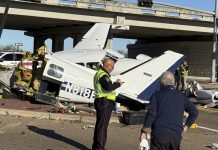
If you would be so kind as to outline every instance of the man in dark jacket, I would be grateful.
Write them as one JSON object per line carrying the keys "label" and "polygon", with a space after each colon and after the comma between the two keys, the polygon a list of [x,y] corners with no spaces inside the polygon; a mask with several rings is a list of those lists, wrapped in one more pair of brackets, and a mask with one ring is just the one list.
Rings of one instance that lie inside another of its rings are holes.
{"label": "man in dark jacket", "polygon": [[[151,150],[179,150],[182,137],[182,133],[185,133],[188,128],[193,124],[196,119],[198,115],[198,111],[193,103],[188,99],[186,95],[181,92],[174,89],[174,77],[173,73],[167,71],[167,72],[163,73],[161,81],[161,89],[153,94],[150,103],[147,114],[146,113],[144,124],[141,130],[141,140],[147,137],[147,128],[151,128],[151,145],[150,143]],[[185,110],[189,115],[183,126],[183,114]]]}

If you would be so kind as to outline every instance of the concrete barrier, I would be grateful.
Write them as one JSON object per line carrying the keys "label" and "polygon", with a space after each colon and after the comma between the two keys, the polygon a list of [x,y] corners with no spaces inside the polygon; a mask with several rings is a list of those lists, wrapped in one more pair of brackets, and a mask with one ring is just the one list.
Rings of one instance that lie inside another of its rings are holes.
{"label": "concrete barrier", "polygon": [[[91,116],[89,116],[78,114],[63,114],[59,113],[43,112],[30,111],[24,110],[18,110],[10,109],[0,108],[0,115],[4,115],[17,116],[25,117],[38,118],[43,119],[60,120],[78,121],[85,122],[94,123],[96,122],[96,118],[95,115]],[[110,123],[120,123],[118,117],[111,117]]]}

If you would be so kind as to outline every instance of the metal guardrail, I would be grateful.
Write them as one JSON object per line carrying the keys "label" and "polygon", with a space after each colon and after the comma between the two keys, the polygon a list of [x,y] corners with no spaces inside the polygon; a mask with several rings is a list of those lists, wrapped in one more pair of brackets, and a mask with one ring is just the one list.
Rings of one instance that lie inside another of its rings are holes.
{"label": "metal guardrail", "polygon": [[113,1],[97,0],[13,0],[16,1],[21,1],[36,2],[49,5],[55,5],[67,7],[72,7],[86,9],[92,9],[108,11],[113,12],[130,14],[149,15],[163,17],[170,17],[182,19],[192,20],[196,20],[213,22],[214,18],[214,13],[199,10],[188,8],[162,3],[155,3],[152,8],[142,7],[137,6],[137,5],[138,4]]}

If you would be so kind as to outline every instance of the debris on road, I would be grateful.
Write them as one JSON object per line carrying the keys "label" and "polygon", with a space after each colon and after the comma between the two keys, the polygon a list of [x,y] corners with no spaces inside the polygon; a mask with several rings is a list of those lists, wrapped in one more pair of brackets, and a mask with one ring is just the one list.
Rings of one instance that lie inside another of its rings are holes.
{"label": "debris on road", "polygon": [[92,125],[86,125],[81,128],[83,129],[94,128],[96,126]]}

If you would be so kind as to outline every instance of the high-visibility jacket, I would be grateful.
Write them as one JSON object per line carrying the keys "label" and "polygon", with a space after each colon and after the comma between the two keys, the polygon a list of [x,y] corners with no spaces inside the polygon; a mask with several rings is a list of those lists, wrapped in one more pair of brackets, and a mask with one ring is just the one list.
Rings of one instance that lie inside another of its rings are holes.
{"label": "high-visibility jacket", "polygon": [[188,66],[180,66],[179,70],[180,74],[180,75],[184,75],[187,76],[188,74]]}
{"label": "high-visibility jacket", "polygon": [[99,69],[95,75],[94,78],[94,84],[95,94],[95,98],[100,98],[104,97],[110,100],[115,101],[116,97],[116,93],[115,90],[110,90],[110,91],[103,89],[103,88],[100,83],[99,80],[101,77],[105,75],[109,77],[107,78],[110,78],[108,74],[104,71],[101,69]]}

